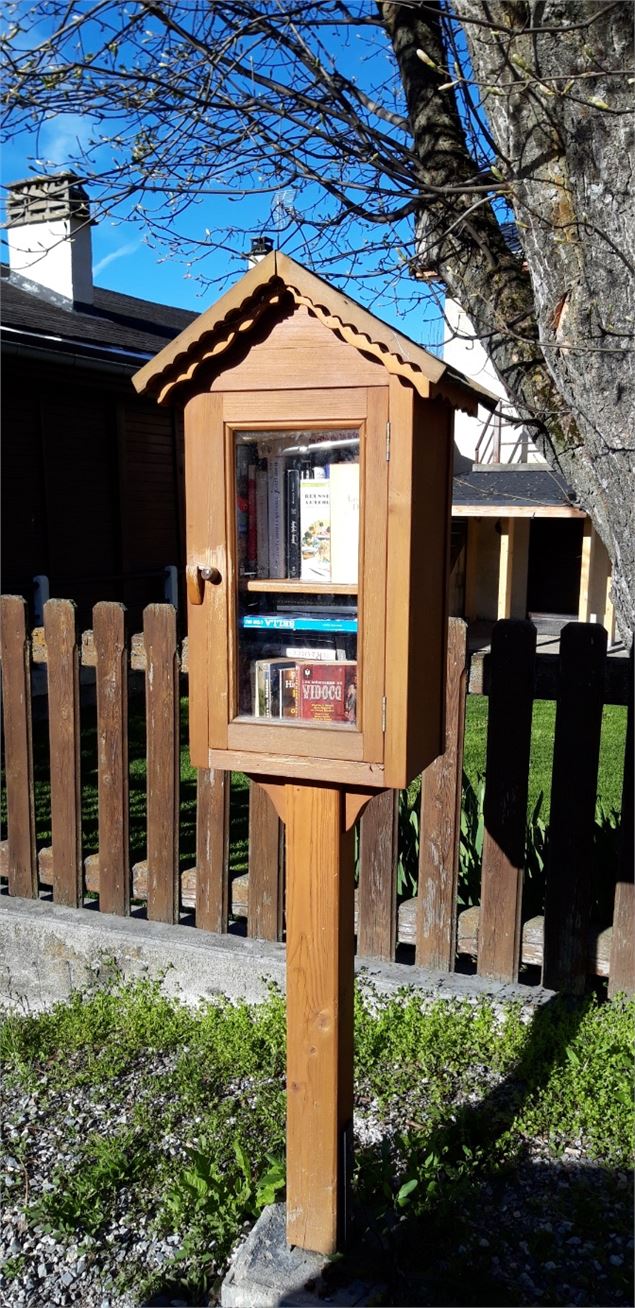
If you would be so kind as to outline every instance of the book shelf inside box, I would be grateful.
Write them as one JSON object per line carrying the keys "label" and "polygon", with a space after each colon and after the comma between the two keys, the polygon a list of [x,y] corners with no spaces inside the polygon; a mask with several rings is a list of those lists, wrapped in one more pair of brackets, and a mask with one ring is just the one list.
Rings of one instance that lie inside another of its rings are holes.
{"label": "book shelf inside box", "polygon": [[237,565],[237,675],[234,722],[254,721],[289,726],[316,725],[357,729],[358,620],[360,428],[356,427],[234,430],[235,542]]}
{"label": "book shelf inside box", "polygon": [[247,578],[242,578],[239,584],[241,589],[248,591],[265,593],[302,594],[319,595],[326,591],[330,594],[341,595],[358,595],[358,585],[347,583],[311,583],[293,579],[285,579],[265,578],[261,579]]}

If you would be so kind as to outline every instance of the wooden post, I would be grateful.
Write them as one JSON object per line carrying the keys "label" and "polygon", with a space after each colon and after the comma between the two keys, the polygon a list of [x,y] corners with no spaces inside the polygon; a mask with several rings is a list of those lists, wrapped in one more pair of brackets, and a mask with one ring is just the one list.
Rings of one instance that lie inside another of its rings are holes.
{"label": "wooden post", "polygon": [[498,620],[509,618],[511,614],[511,608],[515,522],[513,518],[501,518],[500,529],[500,542],[497,615]]}
{"label": "wooden post", "polygon": [[130,904],[128,747],[127,653],[124,606],[113,602],[99,602],[93,610],[93,626],[96,655],[98,757],[99,887],[99,906],[101,911],[123,915],[128,915]]}
{"label": "wooden post", "polygon": [[27,630],[25,600],[16,596],[3,596],[0,602],[0,643],[2,663],[6,774],[8,846],[8,871],[9,893],[16,896],[38,898],[38,876],[36,854],[31,711],[30,652]]}
{"label": "wooden post", "polygon": [[453,617],[449,624],[446,691],[446,750],[422,774],[419,873],[417,905],[416,960],[418,965],[449,972],[453,970],[456,950],[456,924],[464,729],[465,721],[467,627],[462,620]]}
{"label": "wooden post", "polygon": [[483,849],[478,961],[478,974],[506,981],[517,980],[520,961],[522,890],[525,846],[536,633],[533,623],[509,620],[496,624],[492,635],[491,664],[484,809],[485,829]]}
{"label": "wooden post", "polygon": [[79,651],[77,637],[75,605],[70,601],[52,599],[44,604],[44,624],[47,652],[48,674],[52,849],[52,876],[54,902],[76,908],[83,903],[83,874],[81,842],[80,729],[79,691]]}
{"label": "wooden post", "polygon": [[556,715],[550,819],[550,854],[546,872],[543,971],[543,985],[553,989],[580,992],[585,988],[588,958],[587,940],[590,914],[594,824],[602,716],[607,637],[603,627],[572,622],[562,630],[560,645],[560,675]]}
{"label": "wooden post", "polygon": [[170,923],[179,923],[180,894],[178,849],[179,779],[179,675],[178,671],[175,608],[165,604],[152,604],[144,610],[144,640],[146,656],[147,784],[147,819],[148,919]]}
{"label": "wooden post", "polygon": [[358,935],[358,953],[362,956],[395,960],[397,917],[397,873],[399,790],[387,790],[381,792],[369,802],[360,820],[360,857]]}
{"label": "wooden post", "polygon": [[354,904],[352,834],[345,831],[345,791],[333,786],[316,786],[287,783],[284,796],[287,848],[287,1235],[288,1243],[329,1255],[335,1252],[345,1238],[347,1193],[349,1188],[353,1105],[353,908]]}
{"label": "wooden post", "polygon": [[231,773],[219,770],[197,769],[196,898],[196,926],[207,931],[222,933],[227,931],[228,918],[229,815]]}
{"label": "wooden post", "polygon": [[584,622],[604,624],[609,600],[609,592],[611,565],[606,547],[594,527],[591,519],[587,518],[584,523],[584,531],[582,549],[578,618],[579,622]]}
{"label": "wooden post", "polygon": [[465,580],[465,598],[464,609],[466,620],[472,620],[479,616],[478,587],[480,520],[473,518],[468,518],[467,525]]}
{"label": "wooden post", "polygon": [[252,778],[250,783],[249,806],[249,861],[247,927],[248,936],[265,940],[278,940],[282,938],[284,912],[283,871],[283,834],[280,820],[267,791]]}

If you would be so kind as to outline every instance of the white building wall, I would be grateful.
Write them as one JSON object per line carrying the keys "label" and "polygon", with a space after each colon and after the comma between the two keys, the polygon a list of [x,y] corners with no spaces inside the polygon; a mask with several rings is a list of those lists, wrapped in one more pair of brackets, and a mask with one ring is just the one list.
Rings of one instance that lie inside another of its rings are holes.
{"label": "white building wall", "polygon": [[473,325],[465,312],[457,302],[448,297],[445,302],[445,327],[443,349],[443,360],[500,398],[502,415],[498,412],[490,418],[489,411],[481,406],[477,417],[472,417],[458,410],[455,415],[455,438],[460,454],[476,462],[478,444],[485,425],[488,425],[480,453],[480,459],[489,462],[492,455],[493,440],[496,430],[500,427],[500,463],[545,463],[543,459],[522,425],[509,420],[515,412],[507,400],[506,393],[483,344],[477,337]]}

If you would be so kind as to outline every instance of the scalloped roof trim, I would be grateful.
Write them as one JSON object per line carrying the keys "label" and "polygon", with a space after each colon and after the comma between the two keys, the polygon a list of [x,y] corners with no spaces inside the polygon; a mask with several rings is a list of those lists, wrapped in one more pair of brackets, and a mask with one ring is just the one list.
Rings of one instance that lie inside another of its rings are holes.
{"label": "scalloped roof trim", "polygon": [[387,371],[408,380],[422,396],[443,395],[456,405],[474,412],[479,401],[489,407],[496,401],[483,387],[451,369],[441,360],[377,318],[373,314],[281,252],[273,251],[251,269],[223,296],[141,369],[132,380],[138,392],[150,392],[163,404],[175,387],[192,382],[199,368],[226,353],[242,337],[246,337],[266,311],[280,302],[284,294],[290,295],[296,304],[303,305],[342,340],[381,363]]}

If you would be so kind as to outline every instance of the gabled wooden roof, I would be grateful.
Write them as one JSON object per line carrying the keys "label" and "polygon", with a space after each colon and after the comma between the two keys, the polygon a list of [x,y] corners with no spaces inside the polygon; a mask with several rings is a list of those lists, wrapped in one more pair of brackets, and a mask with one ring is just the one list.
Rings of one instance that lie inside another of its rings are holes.
{"label": "gabled wooden roof", "polygon": [[175,388],[192,381],[201,366],[217,359],[247,337],[263,314],[290,294],[296,304],[305,306],[339,338],[366,355],[377,359],[388,371],[409,381],[424,398],[442,395],[456,406],[474,414],[479,403],[493,409],[497,401],[490,393],[399,332],[389,326],[351,299],[279,251],[272,251],[241,278],[224,296],[197,318],[132,378],[137,391],[151,393],[161,404],[171,398]]}

